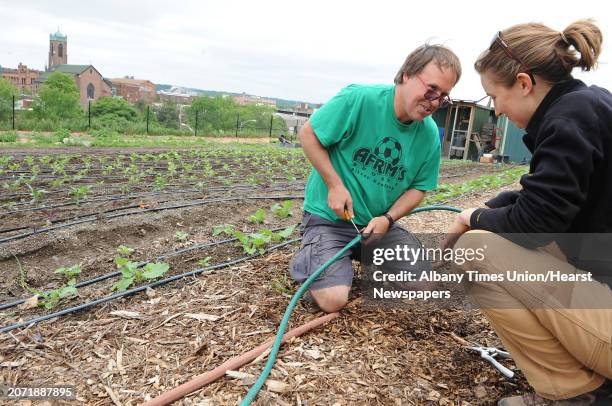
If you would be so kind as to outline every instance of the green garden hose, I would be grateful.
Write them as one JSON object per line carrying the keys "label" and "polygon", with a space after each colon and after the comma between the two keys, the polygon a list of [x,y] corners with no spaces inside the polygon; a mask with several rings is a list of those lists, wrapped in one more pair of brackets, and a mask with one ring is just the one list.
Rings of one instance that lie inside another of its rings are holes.
{"label": "green garden hose", "polygon": [[[282,342],[282,338],[287,327],[289,319],[299,300],[309,287],[328,267],[342,256],[351,248],[362,240],[361,234],[359,234],[318,269],[302,284],[289,303],[282,319],[274,342],[266,364],[260,376],[250,389],[240,404],[240,406],[248,406],[254,400],[270,373],[276,360],[277,354]],[[460,213],[461,209],[449,206],[425,206],[416,208],[409,214],[414,214],[427,211],[440,210],[455,212]]]}

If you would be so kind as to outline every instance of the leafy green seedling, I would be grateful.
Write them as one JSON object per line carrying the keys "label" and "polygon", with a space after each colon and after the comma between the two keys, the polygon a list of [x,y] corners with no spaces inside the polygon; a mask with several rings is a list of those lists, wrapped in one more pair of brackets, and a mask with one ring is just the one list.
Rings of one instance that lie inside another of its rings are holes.
{"label": "leafy green seedling", "polygon": [[206,267],[210,266],[210,260],[213,258],[210,256],[208,256],[204,258],[197,261],[198,266],[203,267],[203,268]]}
{"label": "leafy green seedling", "polygon": [[277,241],[281,241],[288,238],[293,232],[297,226],[297,225],[294,224],[294,225],[286,227],[286,228],[276,233],[276,235],[280,237],[281,238]]}
{"label": "leafy green seedling", "polygon": [[57,306],[60,300],[67,297],[77,295],[76,278],[81,272],[80,264],[77,264],[70,267],[62,267],[55,270],[54,273],[60,273],[65,275],[68,280],[67,284],[60,287],[49,292],[45,292],[35,289],[30,290],[39,297],[38,306],[47,309],[51,309]]}
{"label": "leafy green seedling", "polygon": [[138,268],[138,263],[130,261],[124,258],[120,257],[116,258],[116,262],[121,271],[122,277],[119,281],[112,285],[112,290],[121,292],[126,290],[133,284],[144,280],[155,279],[161,276],[169,270],[169,265],[165,263],[148,263],[142,268]]}
{"label": "leafy green seedling", "polygon": [[234,228],[235,226],[231,224],[223,224],[225,225],[215,226],[213,228],[213,236],[216,236],[223,233],[224,234],[232,236],[234,235]]}
{"label": "leafy green seedling", "polygon": [[279,204],[279,203],[274,204],[271,208],[271,211],[278,217],[282,219],[289,217],[292,213],[291,214],[291,209],[294,203],[290,200],[286,200]]}
{"label": "leafy green seedling", "polygon": [[70,195],[73,196],[77,203],[83,198],[87,196],[91,189],[91,186],[87,185],[82,185],[78,187],[73,187],[70,192]]}
{"label": "leafy green seedling", "polygon": [[166,178],[162,175],[157,175],[154,181],[154,190],[159,191],[164,189],[167,183]]}
{"label": "leafy green seedling", "polygon": [[135,249],[128,246],[122,245],[121,245],[117,248],[117,252],[122,256],[125,257],[129,257],[135,250]]}
{"label": "leafy green seedling", "polygon": [[265,214],[266,216],[265,210],[261,208],[259,208],[255,213],[249,217],[249,222],[259,224],[263,223],[265,219]]}
{"label": "leafy green seedling", "polygon": [[75,278],[68,281],[67,285],[61,287],[53,290],[49,292],[45,292],[36,290],[35,292],[39,297],[38,306],[43,307],[46,309],[50,309],[54,308],[58,304],[61,299],[71,296],[77,296],[77,288],[73,285],[77,284]]}
{"label": "leafy green seedling", "polygon": [[48,191],[41,189],[34,189],[30,184],[26,184],[30,190],[30,193],[32,197],[31,203],[42,200],[42,199],[44,195]]}
{"label": "leafy green seedling", "polygon": [[177,231],[174,236],[177,241],[182,241],[180,242],[187,240],[187,239],[189,236],[189,234],[181,231]]}
{"label": "leafy green seedling", "polygon": [[80,264],[77,264],[70,267],[62,267],[55,270],[54,273],[60,273],[65,275],[67,279],[71,280],[81,273],[81,271]]}
{"label": "leafy green seedling", "polygon": [[57,178],[52,181],[52,186],[57,188],[58,187],[59,187],[66,181],[62,178]]}

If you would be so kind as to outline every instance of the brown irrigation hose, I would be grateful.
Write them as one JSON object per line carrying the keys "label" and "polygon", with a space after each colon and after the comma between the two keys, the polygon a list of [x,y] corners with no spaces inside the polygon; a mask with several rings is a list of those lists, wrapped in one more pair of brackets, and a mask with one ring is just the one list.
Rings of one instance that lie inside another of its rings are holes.
{"label": "brown irrigation hose", "polygon": [[[274,341],[274,336],[262,344],[246,353],[227,361],[214,369],[202,374],[187,382],[141,405],[144,406],[156,406],[167,405],[179,399],[224,376],[226,371],[237,369],[258,357],[266,350],[271,347]],[[291,330],[284,335],[282,341],[283,343],[290,338],[299,336],[339,316],[339,312],[334,312],[318,318],[306,323],[301,326]]]}

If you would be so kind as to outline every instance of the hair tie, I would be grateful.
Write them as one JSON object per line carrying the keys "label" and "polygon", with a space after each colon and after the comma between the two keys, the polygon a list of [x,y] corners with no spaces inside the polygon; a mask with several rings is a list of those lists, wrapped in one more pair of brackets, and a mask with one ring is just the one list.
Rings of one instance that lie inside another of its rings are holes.
{"label": "hair tie", "polygon": [[563,32],[560,32],[561,40],[562,38],[563,42],[569,46],[571,45],[567,38]]}

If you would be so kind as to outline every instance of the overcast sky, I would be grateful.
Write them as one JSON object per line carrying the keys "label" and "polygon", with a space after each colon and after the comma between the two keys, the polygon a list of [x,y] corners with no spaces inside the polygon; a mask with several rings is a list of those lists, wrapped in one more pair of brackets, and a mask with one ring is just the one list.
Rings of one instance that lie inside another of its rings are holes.
{"label": "overcast sky", "polygon": [[1,3],[0,65],[15,68],[20,61],[32,68],[43,69],[47,62],[49,35],[58,29],[68,37],[68,62],[72,64],[92,64],[107,78],[129,75],[161,83],[211,90],[238,92],[312,102],[325,102],[342,87],[352,83],[391,83],[398,69],[409,52],[427,40],[448,45],[459,55],[465,73],[451,94],[453,98],[476,100],[485,96],[472,65],[478,54],[488,46],[495,32],[514,24],[533,21],[542,22],[559,31],[578,18],[595,18],[604,34],[604,46],[598,71],[574,74],[588,83],[612,89],[612,13],[605,11],[605,0],[565,1],[519,0],[497,1],[402,1],[374,0],[238,1],[228,0],[134,1],[114,0],[85,2],[64,0],[42,1],[21,0]]}

